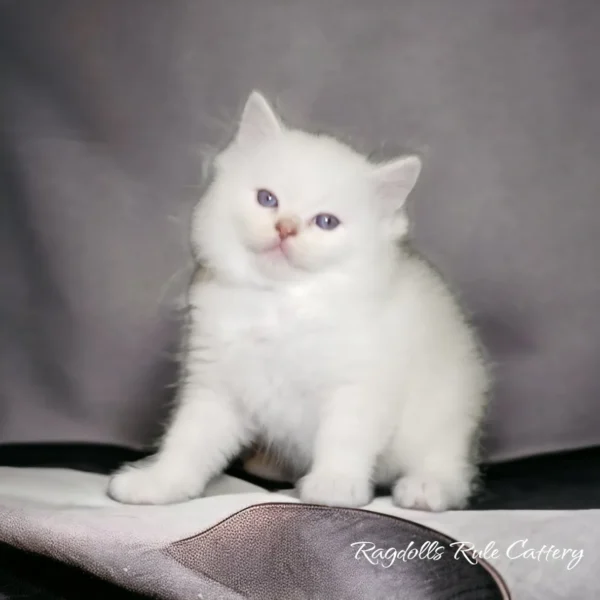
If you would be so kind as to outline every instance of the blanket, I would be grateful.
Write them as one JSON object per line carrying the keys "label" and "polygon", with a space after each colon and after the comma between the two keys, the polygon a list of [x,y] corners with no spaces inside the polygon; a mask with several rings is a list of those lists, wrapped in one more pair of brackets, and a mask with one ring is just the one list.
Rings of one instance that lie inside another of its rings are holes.
{"label": "blanket", "polygon": [[[5,467],[0,468],[0,541],[74,565],[130,590],[174,600],[195,599],[348,598],[496,598],[511,596],[519,600],[598,599],[600,591],[597,573],[600,566],[594,532],[600,523],[600,510],[572,511],[462,511],[433,514],[396,508],[387,497],[377,498],[363,510],[338,509],[303,505],[292,491],[268,492],[256,485],[225,475],[213,481],[204,497],[172,506],[124,506],[106,497],[107,476],[64,469],[15,468]],[[454,595],[438,595],[443,588]]]}

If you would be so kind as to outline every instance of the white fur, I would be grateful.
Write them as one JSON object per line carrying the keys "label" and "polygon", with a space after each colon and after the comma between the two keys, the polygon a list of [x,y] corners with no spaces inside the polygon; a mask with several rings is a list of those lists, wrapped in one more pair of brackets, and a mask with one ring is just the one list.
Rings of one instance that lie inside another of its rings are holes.
{"label": "white fur", "polygon": [[[302,500],[330,505],[359,506],[369,503],[374,483],[393,485],[393,498],[399,506],[433,510],[463,507],[476,474],[474,444],[484,410],[488,376],[474,336],[449,290],[431,267],[398,243],[406,232],[405,201],[419,175],[420,160],[407,156],[377,166],[333,138],[292,130],[282,124],[262,96],[255,92],[248,99],[236,138],[216,160],[214,178],[193,219],[192,238],[198,259],[205,265],[189,289],[190,318],[185,369],[176,410],[157,454],[143,463],[126,466],[111,479],[109,494],[124,503],[172,503],[200,495],[209,479],[221,472],[232,458],[258,439],[296,475]],[[265,250],[276,242],[275,220],[284,217],[296,220],[300,233],[286,241],[287,257],[280,250]],[[343,224],[326,232],[311,222],[321,212],[336,214]],[[268,189],[279,198],[279,208],[265,208],[256,202],[256,189]]]}

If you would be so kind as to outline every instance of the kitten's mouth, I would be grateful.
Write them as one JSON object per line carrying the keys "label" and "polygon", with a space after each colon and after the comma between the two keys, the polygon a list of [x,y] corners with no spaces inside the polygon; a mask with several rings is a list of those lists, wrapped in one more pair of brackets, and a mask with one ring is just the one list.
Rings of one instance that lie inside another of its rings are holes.
{"label": "kitten's mouth", "polygon": [[280,240],[273,244],[272,244],[264,249],[263,254],[274,256],[282,256],[289,260],[289,251],[284,240]]}

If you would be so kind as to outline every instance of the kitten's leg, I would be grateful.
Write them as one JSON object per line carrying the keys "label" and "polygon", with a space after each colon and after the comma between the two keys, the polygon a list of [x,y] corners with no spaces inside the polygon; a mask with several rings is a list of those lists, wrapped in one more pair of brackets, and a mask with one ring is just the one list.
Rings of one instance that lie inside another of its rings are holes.
{"label": "kitten's leg", "polygon": [[167,504],[186,500],[200,495],[211,478],[221,472],[247,441],[249,434],[240,416],[229,401],[208,389],[188,384],[182,388],[181,399],[156,455],[136,463],[124,466],[110,480],[108,494],[119,502],[131,504]]}
{"label": "kitten's leg", "polygon": [[401,507],[429,511],[440,511],[465,508],[473,489],[473,482],[477,473],[475,454],[473,450],[474,424],[463,423],[456,426],[448,425],[444,432],[431,433],[418,439],[405,438],[403,442],[402,459],[404,475],[396,482],[392,493],[394,503]]}
{"label": "kitten's leg", "polygon": [[298,484],[301,499],[306,502],[335,506],[357,507],[366,505],[370,502],[373,490],[371,478],[377,455],[386,441],[385,417],[383,411],[374,406],[371,397],[360,389],[354,388],[345,388],[338,391],[325,407],[316,437],[311,470]]}

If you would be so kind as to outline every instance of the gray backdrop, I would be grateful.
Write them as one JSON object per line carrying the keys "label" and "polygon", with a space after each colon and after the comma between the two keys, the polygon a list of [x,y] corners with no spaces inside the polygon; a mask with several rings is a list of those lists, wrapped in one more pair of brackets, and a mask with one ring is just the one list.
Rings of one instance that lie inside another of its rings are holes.
{"label": "gray backdrop", "polygon": [[177,308],[189,265],[186,218],[198,194],[202,157],[229,136],[232,123],[251,88],[257,87],[270,96],[293,123],[333,130],[365,150],[409,146],[426,152],[426,167],[413,198],[416,244],[460,290],[496,363],[498,383],[492,406],[488,443],[489,457],[496,459],[600,443],[599,367],[600,363],[600,276],[597,269],[600,223],[598,146],[600,138],[600,2],[594,0],[129,0],[0,0],[0,441],[91,441],[143,446],[157,433],[175,378],[173,363],[179,324]]}

